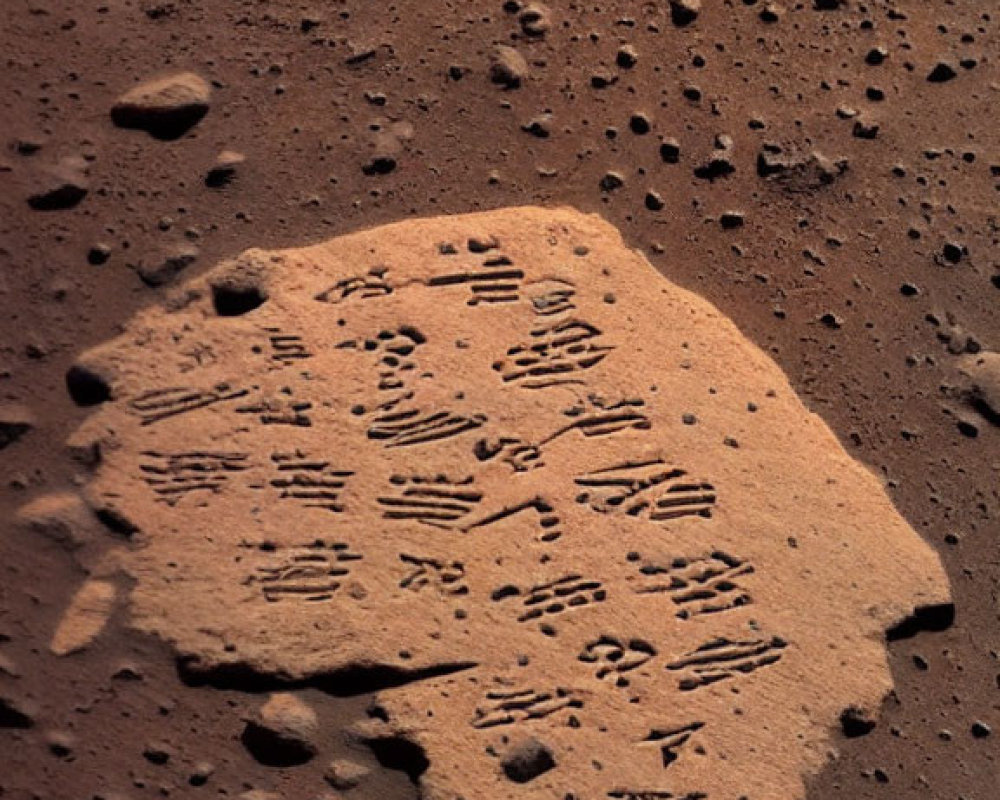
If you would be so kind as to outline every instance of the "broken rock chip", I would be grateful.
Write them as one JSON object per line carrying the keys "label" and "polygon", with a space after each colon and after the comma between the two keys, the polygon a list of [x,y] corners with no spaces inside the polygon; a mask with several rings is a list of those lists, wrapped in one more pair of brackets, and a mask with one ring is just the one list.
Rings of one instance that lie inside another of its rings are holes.
{"label": "broken rock chip", "polygon": [[185,72],[143,82],[118,98],[111,111],[113,122],[119,127],[143,130],[158,139],[170,140],[179,138],[202,119],[210,109],[211,85],[198,75],[190,72]]}
{"label": "broken rock chip", "polygon": [[543,743],[533,737],[528,737],[513,744],[504,755],[501,762],[504,773],[509,780],[516,783],[527,783],[535,779],[556,766],[551,750]]}
{"label": "broken rock chip", "polygon": [[[133,581],[129,622],[176,647],[186,678],[223,686],[235,676],[351,694],[378,689],[378,731],[364,739],[405,759],[425,798],[505,798],[695,796],[802,797],[804,776],[821,769],[841,732],[843,709],[868,719],[892,685],[885,652],[886,630],[911,633],[950,608],[948,581],[936,555],[896,512],[876,477],[850,458],[821,419],[804,408],[778,367],[711,304],[667,281],[601,218],[565,209],[513,208],[481,214],[406,221],[295,250],[248,252],[185,284],[185,302],[143,310],[117,339],[81,356],[104,388],[88,424],[102,433],[101,459],[92,463],[87,498],[141,523],[117,558]],[[297,733],[282,714],[252,724],[293,745],[283,764],[310,757],[312,721]],[[519,761],[510,748],[532,738],[543,745]]]}

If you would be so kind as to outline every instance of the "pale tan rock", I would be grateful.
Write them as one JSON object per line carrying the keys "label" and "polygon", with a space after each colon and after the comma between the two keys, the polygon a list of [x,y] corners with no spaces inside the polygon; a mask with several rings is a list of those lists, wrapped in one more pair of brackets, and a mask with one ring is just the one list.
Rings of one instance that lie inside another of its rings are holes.
{"label": "pale tan rock", "polygon": [[261,708],[259,714],[259,722],[276,733],[303,741],[313,740],[318,730],[318,721],[315,711],[304,701],[292,693],[274,693]]}
{"label": "pale tan rock", "polygon": [[18,509],[14,517],[16,528],[27,534],[40,535],[62,546],[91,578],[109,578],[119,572],[117,551],[107,549],[109,531],[100,521],[84,497],[75,492],[60,491],[38,497]]}
{"label": "pale tan rock", "polygon": [[85,355],[88,368],[107,379],[109,399],[96,408],[92,428],[115,433],[95,472],[89,494],[135,522],[136,531],[119,561],[134,580],[131,623],[174,644],[186,667],[212,681],[214,669],[231,666],[268,676],[354,691],[381,684],[378,716],[359,736],[376,742],[400,736],[423,748],[430,766],[414,776],[426,798],[646,797],[697,793],[758,799],[803,797],[803,779],[823,766],[846,708],[873,710],[891,687],[884,642],[886,630],[919,609],[950,604],[948,581],[936,555],[895,511],[876,477],[848,456],[823,421],[803,406],[776,365],[710,304],[664,279],[600,218],[564,209],[519,208],[474,215],[407,221],[296,250],[247,253],[185,286],[183,300],[139,313],[119,339]]}
{"label": "pale tan rock", "polygon": [[317,752],[317,736],[320,728],[317,715],[310,705],[294,694],[281,692],[271,695],[254,717],[249,720],[242,738],[244,744],[255,758],[263,763],[274,766],[289,766],[306,762]]}
{"label": "pale tan rock", "polygon": [[345,790],[357,787],[370,773],[370,768],[349,759],[334,759],[327,767],[324,773],[324,778],[334,789]]}
{"label": "pale tan rock", "polygon": [[74,550],[89,544],[93,541],[98,524],[91,510],[80,496],[73,492],[58,492],[41,496],[19,508],[15,517],[17,523],[22,527],[58,543],[69,550]]}
{"label": "pale tan rock", "polygon": [[182,135],[205,116],[210,108],[211,86],[205,79],[192,72],[184,72],[145,81],[126,92],[116,100],[111,112],[114,123],[120,127],[142,129],[159,139],[175,139]]}
{"label": "pale tan rock", "polygon": [[63,656],[83,650],[91,644],[103,630],[113,610],[116,593],[114,583],[102,580],[87,580],[72,599],[57,628],[50,644],[50,649],[55,655]]}

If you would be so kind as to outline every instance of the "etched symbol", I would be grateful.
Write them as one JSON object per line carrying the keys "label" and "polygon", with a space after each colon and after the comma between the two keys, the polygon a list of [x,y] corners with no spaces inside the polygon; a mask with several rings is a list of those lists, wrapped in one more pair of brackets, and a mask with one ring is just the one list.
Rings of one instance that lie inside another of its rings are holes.
{"label": "etched symbol", "polygon": [[574,310],[576,307],[572,300],[576,293],[575,287],[567,281],[556,279],[551,279],[533,284],[528,292],[533,312],[540,316],[554,316]]}
{"label": "etched symbol", "polygon": [[588,643],[577,657],[582,662],[597,665],[596,678],[601,679],[612,677],[616,685],[623,688],[629,685],[627,674],[645,664],[657,654],[656,649],[649,643],[637,638],[622,640],[612,636],[602,635],[597,639]]}
{"label": "etched symbol", "polygon": [[512,467],[515,472],[524,472],[544,466],[540,447],[516,437],[501,437],[497,439],[481,439],[476,442],[473,451],[478,461],[486,461],[496,458]]}
{"label": "etched symbol", "polygon": [[533,340],[507,349],[507,358],[493,363],[493,369],[500,373],[504,383],[513,382],[525,388],[535,389],[570,383],[583,383],[576,374],[598,365],[614,347],[601,344],[597,341],[603,332],[591,324],[571,319],[536,328],[530,332]]}
{"label": "etched symbol", "polygon": [[681,672],[678,685],[680,691],[689,691],[743,674],[748,674],[761,668],[778,662],[787,643],[777,636],[770,639],[734,640],[719,636],[707,642],[693,651],[666,665],[667,670]]}
{"label": "etched symbol", "polygon": [[689,516],[710,517],[716,500],[714,488],[711,484],[690,479],[683,469],[668,467],[661,458],[647,461],[627,462],[590,472],[575,479],[576,484],[587,490],[577,496],[577,502],[587,504],[595,511],[603,513],[622,513],[635,517],[644,517],[654,521],[665,521]]}
{"label": "etched symbol", "polygon": [[528,442],[518,437],[504,436],[493,439],[479,439],[474,447],[473,453],[480,462],[497,459],[513,468],[515,472],[524,472],[544,466],[542,447],[576,429],[586,438],[605,436],[630,429],[647,430],[652,426],[648,417],[641,409],[646,403],[640,399],[626,399],[615,402],[609,402],[595,395],[591,395],[586,399],[564,410],[563,414],[573,421],[560,427],[537,443]]}
{"label": "etched symbol", "polygon": [[492,690],[487,693],[484,701],[475,710],[475,715],[471,723],[473,727],[480,729],[511,724],[527,720],[542,719],[565,710],[582,708],[584,704],[572,690],[558,687],[549,690],[538,691],[534,689]]}
{"label": "etched symbol", "polygon": [[276,327],[268,327],[264,329],[268,334],[268,339],[271,352],[271,359],[280,364],[288,364],[300,360],[312,357],[313,353],[308,348],[300,336],[292,334],[283,333],[281,329]]}
{"label": "etched symbol", "polygon": [[442,594],[450,596],[468,595],[469,589],[465,582],[465,569],[463,564],[457,561],[447,562],[431,558],[422,558],[400,553],[400,560],[412,569],[399,584],[400,588],[418,592],[430,587],[434,588]]}
{"label": "etched symbol", "polygon": [[486,422],[486,416],[482,414],[467,416],[446,410],[427,412],[414,408],[403,411],[378,417],[372,422],[367,434],[370,439],[381,441],[389,448],[409,446],[430,443],[453,437],[481,426]]}
{"label": "etched symbol", "polygon": [[164,453],[153,451],[142,451],[143,460],[140,467],[144,479],[157,496],[156,500],[173,507],[182,498],[196,492],[205,491],[211,494],[218,494],[232,473],[244,471],[249,466],[247,453],[195,451],[172,453]]}
{"label": "etched symbol", "polygon": [[296,500],[299,505],[308,508],[318,508],[337,513],[344,511],[344,507],[340,500],[340,494],[344,490],[347,480],[355,473],[349,470],[339,470],[332,467],[329,461],[311,458],[298,449],[292,452],[284,452],[272,453],[271,458],[277,475],[269,481],[270,485],[279,491],[279,498]]}
{"label": "etched symbol", "polygon": [[351,552],[349,546],[344,543],[327,544],[319,540],[306,546],[283,547],[264,545],[257,547],[256,564],[252,573],[245,578],[244,585],[257,586],[268,602],[292,601],[317,602],[331,599],[350,572],[349,563],[361,559],[360,555]]}
{"label": "etched symbol", "polygon": [[625,399],[614,402],[607,401],[595,395],[590,395],[587,399],[563,411],[572,421],[542,440],[540,444],[544,445],[571,431],[577,430],[586,438],[605,436],[630,429],[647,430],[652,426],[648,417],[641,409],[646,405],[642,399]]}
{"label": "etched symbol", "polygon": [[508,257],[500,255],[484,260],[482,269],[475,269],[432,277],[427,282],[427,286],[433,288],[467,285],[472,293],[466,303],[472,307],[481,304],[516,302],[519,298],[519,290],[525,273],[521,270],[513,267],[513,263]]}
{"label": "etched symbol", "polygon": [[491,596],[494,601],[500,601],[512,597],[521,597],[522,612],[517,617],[518,623],[539,620],[605,601],[608,594],[600,581],[586,579],[578,574],[570,574],[552,581],[532,586],[523,592],[517,586],[507,585],[494,590]]}
{"label": "etched symbol", "polygon": [[695,733],[703,728],[705,723],[697,721],[692,723],[676,727],[652,728],[640,744],[644,746],[652,746],[657,748],[661,751],[662,767],[667,768],[679,758],[679,752]]}
{"label": "etched symbol", "polygon": [[708,556],[693,558],[676,558],[667,566],[648,563],[641,566],[639,571],[645,580],[633,590],[638,594],[666,593],[677,607],[676,617],[685,619],[702,614],[716,613],[748,605],[752,602],[751,596],[737,584],[736,578],[754,573],[754,567],[749,563],[717,550]]}
{"label": "etched symbol", "polygon": [[141,418],[141,425],[147,426],[168,418],[184,414],[247,395],[248,390],[232,388],[228,383],[220,383],[210,389],[204,390],[195,388],[183,387],[150,390],[129,401],[127,405],[130,411]]}
{"label": "etched symbol", "polygon": [[393,290],[386,279],[387,269],[383,267],[374,267],[363,275],[355,276],[339,281],[331,287],[316,295],[314,299],[320,302],[335,304],[339,303],[355,295],[362,300],[389,295]]}
{"label": "etched symbol", "polygon": [[541,497],[535,497],[523,502],[504,507],[497,511],[465,527],[464,530],[469,531],[479,528],[489,526],[520,515],[525,512],[535,512],[535,520],[540,529],[539,540],[545,542],[553,542],[562,535],[560,518],[551,504]]}
{"label": "etched symbol", "polygon": [[292,399],[290,389],[283,392],[284,396],[272,396],[262,397],[257,401],[239,406],[235,409],[237,413],[257,416],[263,425],[282,425],[294,427],[312,427],[312,421],[308,413],[314,405],[310,402]]}
{"label": "etched symbol", "polygon": [[378,497],[377,502],[382,508],[382,516],[386,519],[413,521],[442,528],[456,527],[459,521],[471,514],[482,499],[482,493],[473,489],[473,478],[469,476],[459,479],[452,479],[445,475],[408,477],[396,475],[389,480],[397,490],[396,494]]}
{"label": "etched symbol", "polygon": [[341,343],[338,347],[358,349],[378,356],[378,391],[384,395],[374,407],[356,406],[353,413],[371,418],[367,433],[368,438],[382,442],[386,448],[390,448],[429,444],[453,437],[482,426],[488,420],[484,414],[465,414],[446,409],[427,410],[414,402],[415,394],[408,381],[416,369],[416,362],[409,358],[427,339],[413,326],[402,326],[395,331],[383,330],[374,339],[352,340]]}

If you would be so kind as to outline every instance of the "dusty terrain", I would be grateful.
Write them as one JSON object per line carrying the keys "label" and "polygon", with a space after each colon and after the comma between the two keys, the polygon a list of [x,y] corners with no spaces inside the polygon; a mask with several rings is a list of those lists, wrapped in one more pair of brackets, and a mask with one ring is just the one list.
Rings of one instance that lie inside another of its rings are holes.
{"label": "dusty terrain", "polygon": [[[985,4],[707,3],[697,15],[671,14],[669,4],[558,5],[527,16],[516,4],[112,2],[87,4],[12,0],[4,10],[0,246],[3,519],[34,498],[73,487],[79,471],[63,444],[88,412],[69,399],[64,375],[81,350],[114,337],[137,310],[166,296],[173,284],[249,247],[289,247],[404,218],[528,204],[566,204],[604,215],[672,281],[708,298],[779,363],[804,401],[831,426],[848,452],[881,474],[900,513],[937,549],[949,573],[956,610],[954,625],[889,643],[894,690],[871,731],[836,742],[839,755],[810,780],[809,797],[990,798],[998,781],[995,728],[1000,722],[996,457],[999,432],[986,378],[971,397],[968,357],[999,348],[995,207],[1000,151],[996,126],[996,16]],[[241,737],[263,698],[245,684],[212,689],[175,666],[167,647],[116,626],[86,651],[57,658],[47,644],[83,574],[61,544],[6,521],[0,545],[0,687],[3,748],[0,797],[235,796],[251,788],[318,796],[331,758],[344,757],[373,770],[351,796],[411,797],[421,754],[393,748],[372,753],[340,732],[367,715],[363,681],[344,698],[312,692],[326,743],[322,757],[294,769],[260,764]],[[184,70],[202,77],[206,109],[158,137],[136,127],[115,102],[141,81]],[[526,62],[493,49],[511,44]]]}

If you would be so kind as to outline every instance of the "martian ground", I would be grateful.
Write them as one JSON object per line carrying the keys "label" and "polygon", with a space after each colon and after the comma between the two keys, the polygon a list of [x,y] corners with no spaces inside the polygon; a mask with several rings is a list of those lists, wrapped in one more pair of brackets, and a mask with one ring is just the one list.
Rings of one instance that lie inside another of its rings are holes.
{"label": "martian ground", "polygon": [[592,3],[131,0],[11,0],[0,14],[4,58],[0,102],[0,799],[45,800],[218,797],[245,800],[763,800],[849,798],[991,800],[1000,784],[995,728],[1000,724],[1000,355],[998,226],[997,11],[987,3],[712,0]]}

